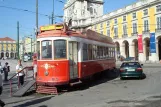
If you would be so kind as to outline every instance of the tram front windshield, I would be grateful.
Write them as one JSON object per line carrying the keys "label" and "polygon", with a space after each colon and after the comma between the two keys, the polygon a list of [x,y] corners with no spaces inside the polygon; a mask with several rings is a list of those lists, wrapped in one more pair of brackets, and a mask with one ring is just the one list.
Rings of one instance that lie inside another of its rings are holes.
{"label": "tram front windshield", "polygon": [[54,58],[57,59],[61,58],[62,60],[62,58],[65,59],[66,57],[66,41],[64,40],[55,40],[54,43],[54,50],[55,48],[54,52],[55,50],[54,54]]}
{"label": "tram front windshield", "polygon": [[[52,42],[51,40],[43,40],[45,41],[41,41],[41,58],[42,60],[49,59],[47,60],[53,59],[52,56],[55,57],[53,58],[57,60],[60,59],[66,59],[67,58],[67,54],[66,50],[67,52],[66,48],[67,50],[67,45],[66,40],[54,40],[53,43]],[[52,49],[52,43],[53,44],[53,48],[55,49]],[[52,53],[53,51],[53,54]]]}
{"label": "tram front windshield", "polygon": [[44,41],[42,41],[42,54],[41,52],[42,56],[42,59],[51,59],[52,57],[52,41],[48,40]]}

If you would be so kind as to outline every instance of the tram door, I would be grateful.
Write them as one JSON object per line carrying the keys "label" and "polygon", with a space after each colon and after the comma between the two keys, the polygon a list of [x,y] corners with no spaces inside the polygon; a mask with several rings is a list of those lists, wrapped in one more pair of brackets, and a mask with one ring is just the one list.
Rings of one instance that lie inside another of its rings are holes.
{"label": "tram door", "polygon": [[78,69],[77,65],[78,59],[78,43],[76,42],[71,41],[73,42],[69,42],[69,53],[70,67],[70,79],[74,79],[78,78]]}

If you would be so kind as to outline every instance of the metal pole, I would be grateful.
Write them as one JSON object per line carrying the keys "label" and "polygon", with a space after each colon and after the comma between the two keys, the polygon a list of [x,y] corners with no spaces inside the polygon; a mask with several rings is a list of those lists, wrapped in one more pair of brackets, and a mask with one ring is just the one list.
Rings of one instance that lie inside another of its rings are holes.
{"label": "metal pole", "polygon": [[19,20],[17,23],[17,57],[19,60]]}
{"label": "metal pole", "polygon": [[35,34],[34,47],[34,52],[36,52],[37,51],[36,46],[36,41],[38,40],[36,40],[38,32],[38,0],[36,0],[36,30]]}
{"label": "metal pole", "polygon": [[55,19],[54,14],[54,0],[53,1],[53,7],[52,18],[52,24],[54,24],[54,17]]}
{"label": "metal pole", "polygon": [[36,0],[36,31],[38,28],[38,0]]}
{"label": "metal pole", "polygon": [[23,47],[22,45],[23,52],[23,56],[22,57],[24,62],[24,56],[25,44],[25,37],[23,37]]}
{"label": "metal pole", "polygon": [[32,53],[32,37],[31,39],[31,55]]}

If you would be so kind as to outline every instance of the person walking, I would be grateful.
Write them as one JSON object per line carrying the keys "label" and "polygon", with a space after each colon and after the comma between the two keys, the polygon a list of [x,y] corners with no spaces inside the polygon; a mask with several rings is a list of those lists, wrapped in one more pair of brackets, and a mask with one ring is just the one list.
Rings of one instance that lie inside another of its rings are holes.
{"label": "person walking", "polygon": [[16,71],[18,80],[18,88],[20,84],[21,87],[24,83],[24,71],[22,71],[23,67],[21,61],[22,60],[18,60],[18,63],[16,67]]}
{"label": "person walking", "polygon": [[3,68],[1,64],[1,61],[0,64],[0,69],[1,75],[3,72]]}
{"label": "person walking", "polygon": [[8,62],[6,62],[4,68],[3,67],[4,77],[4,81],[8,81],[8,72],[10,72],[10,67],[8,66]]}
{"label": "person walking", "polygon": [[35,54],[33,57],[33,64],[32,62],[34,73],[34,78],[36,78],[37,70],[37,56]]}
{"label": "person walking", "polygon": [[[0,96],[2,94],[3,88],[3,83],[2,74],[0,74]],[[3,107],[5,106],[5,104],[0,98],[0,106]]]}

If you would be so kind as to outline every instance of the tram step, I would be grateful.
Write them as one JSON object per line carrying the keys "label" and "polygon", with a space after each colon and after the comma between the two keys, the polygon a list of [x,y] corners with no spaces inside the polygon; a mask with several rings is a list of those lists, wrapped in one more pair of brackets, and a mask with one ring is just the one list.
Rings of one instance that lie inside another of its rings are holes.
{"label": "tram step", "polygon": [[79,81],[71,83],[70,82],[70,86],[74,86],[75,85],[83,83],[81,82],[83,81]]}
{"label": "tram step", "polygon": [[38,86],[36,92],[38,93],[45,94],[49,94],[58,95],[57,88],[56,87],[42,86]]}

